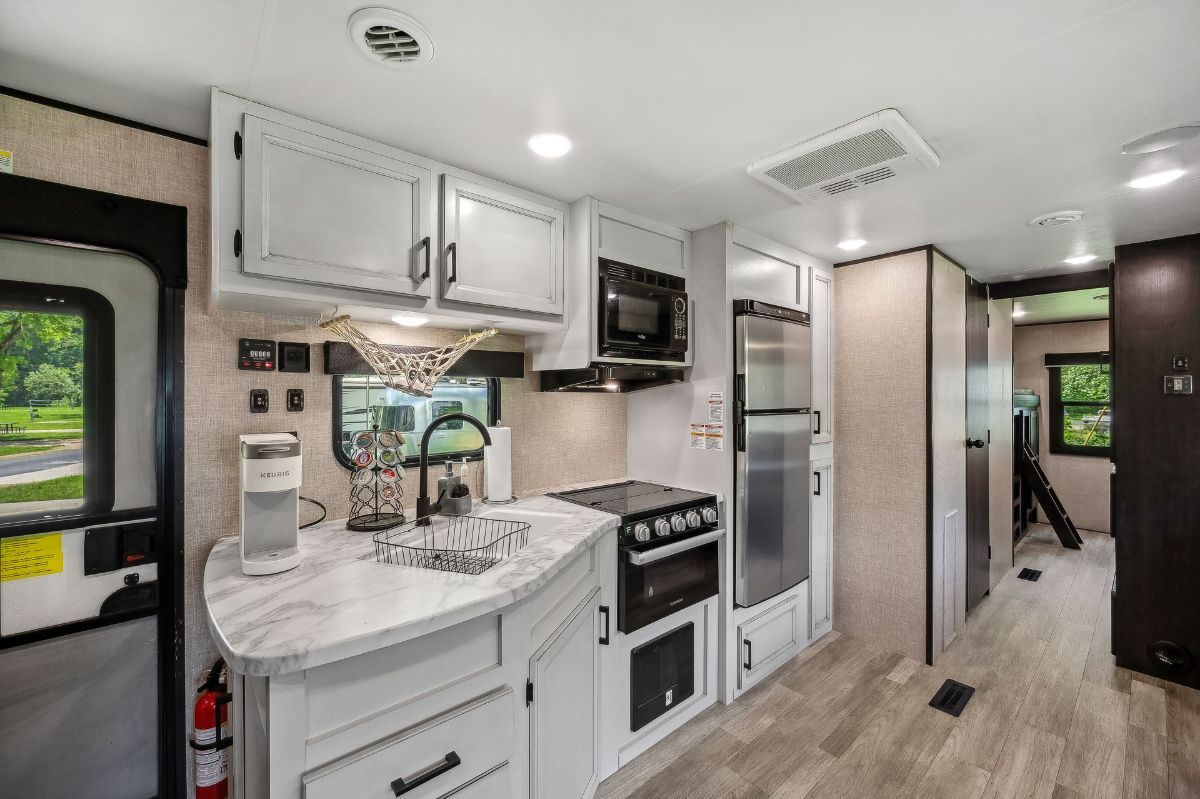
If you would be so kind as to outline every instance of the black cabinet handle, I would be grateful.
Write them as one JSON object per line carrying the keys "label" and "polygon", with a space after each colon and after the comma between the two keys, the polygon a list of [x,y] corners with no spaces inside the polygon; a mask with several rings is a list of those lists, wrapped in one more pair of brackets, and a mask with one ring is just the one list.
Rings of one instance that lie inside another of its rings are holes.
{"label": "black cabinet handle", "polygon": [[601,605],[598,611],[604,614],[604,633],[599,639],[599,644],[604,645],[610,645],[610,607]]}
{"label": "black cabinet handle", "polygon": [[407,780],[403,778],[398,778],[389,783],[395,797],[399,797],[423,784],[428,782],[456,767],[462,763],[456,752],[452,751],[444,756],[443,762],[434,765]]}
{"label": "black cabinet handle", "polygon": [[456,282],[457,278],[457,251],[455,242],[451,242],[447,247],[447,252],[450,258],[450,273],[447,279],[447,284],[452,284]]}
{"label": "black cabinet handle", "polygon": [[814,492],[814,496],[821,496],[822,491],[821,474],[819,471],[814,471],[813,473],[816,478],[816,487]]}
{"label": "black cabinet handle", "polygon": [[752,669],[752,643],[749,639],[745,639],[744,641],[746,653],[746,659],[742,667],[748,671]]}
{"label": "black cabinet handle", "polygon": [[813,411],[816,419],[816,428],[814,431],[814,435],[820,435],[822,427],[821,422],[821,412],[822,411],[818,410]]}
{"label": "black cabinet handle", "polygon": [[424,250],[425,256],[424,269],[420,277],[421,283],[430,278],[431,270],[431,238],[427,236],[423,238],[418,246]]}

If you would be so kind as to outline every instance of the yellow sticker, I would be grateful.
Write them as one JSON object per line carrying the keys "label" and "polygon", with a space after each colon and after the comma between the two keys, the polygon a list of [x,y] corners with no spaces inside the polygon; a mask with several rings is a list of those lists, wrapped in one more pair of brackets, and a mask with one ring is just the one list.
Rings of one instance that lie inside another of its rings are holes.
{"label": "yellow sticker", "polygon": [[13,152],[0,149],[0,172],[5,173],[13,173],[13,162],[14,156]]}
{"label": "yellow sticker", "polygon": [[61,573],[63,569],[63,558],[61,533],[44,534],[0,539],[0,582],[15,580]]}

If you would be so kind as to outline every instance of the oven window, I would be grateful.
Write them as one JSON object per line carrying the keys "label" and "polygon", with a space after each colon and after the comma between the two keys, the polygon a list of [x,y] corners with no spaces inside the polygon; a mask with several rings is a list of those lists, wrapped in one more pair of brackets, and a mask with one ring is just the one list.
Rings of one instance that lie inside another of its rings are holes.
{"label": "oven window", "polygon": [[618,327],[623,331],[634,333],[656,334],[659,330],[660,325],[659,316],[660,303],[654,300],[624,294],[619,296],[617,300],[618,310]]}
{"label": "oven window", "polygon": [[[487,424],[494,425],[499,413],[500,392],[499,381],[495,379],[457,377],[443,378],[435,385],[432,398],[415,397],[389,388],[375,375],[339,375],[334,378],[333,426],[335,431],[334,451],[338,461],[349,469],[353,434],[377,424],[381,430],[396,430],[404,434],[403,452],[406,464],[414,464],[419,460],[420,442],[428,424],[436,418],[453,413],[464,413],[475,417]],[[430,441],[430,461],[481,457],[480,438],[478,431],[458,420],[453,420],[435,429]]]}

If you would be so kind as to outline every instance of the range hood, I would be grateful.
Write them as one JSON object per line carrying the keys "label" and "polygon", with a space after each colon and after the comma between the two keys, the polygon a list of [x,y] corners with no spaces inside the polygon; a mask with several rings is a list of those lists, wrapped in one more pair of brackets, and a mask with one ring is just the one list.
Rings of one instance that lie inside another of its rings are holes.
{"label": "range hood", "polygon": [[586,368],[552,370],[539,373],[541,391],[574,392],[598,392],[623,393],[682,382],[685,375],[685,367],[618,365],[595,363]]}

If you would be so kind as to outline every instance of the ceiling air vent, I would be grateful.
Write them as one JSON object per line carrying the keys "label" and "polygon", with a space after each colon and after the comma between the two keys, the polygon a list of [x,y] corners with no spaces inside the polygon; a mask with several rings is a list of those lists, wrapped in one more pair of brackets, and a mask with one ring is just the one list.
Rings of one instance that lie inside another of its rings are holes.
{"label": "ceiling air vent", "polygon": [[1084,215],[1084,211],[1080,210],[1063,210],[1040,215],[1029,220],[1027,224],[1032,227],[1049,228],[1062,226],[1074,223],[1082,219]]}
{"label": "ceiling air vent", "polygon": [[383,8],[365,8],[354,13],[349,19],[348,26],[350,36],[357,49],[374,62],[396,67],[413,68],[424,65],[432,58],[434,50],[431,38],[426,30],[413,19],[396,11]]}
{"label": "ceiling air vent", "polygon": [[747,166],[747,173],[804,205],[817,204],[888,181],[900,175],[938,167],[939,157],[896,110],[887,109],[809,140],[779,153],[753,162]]}

